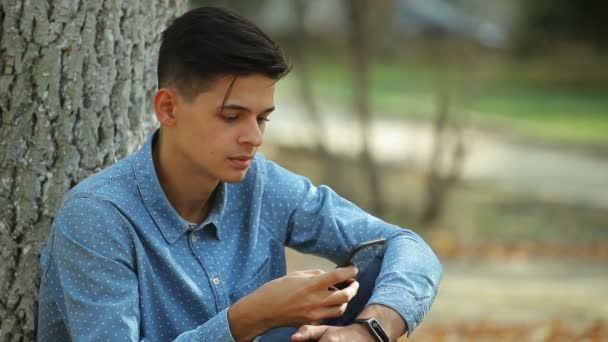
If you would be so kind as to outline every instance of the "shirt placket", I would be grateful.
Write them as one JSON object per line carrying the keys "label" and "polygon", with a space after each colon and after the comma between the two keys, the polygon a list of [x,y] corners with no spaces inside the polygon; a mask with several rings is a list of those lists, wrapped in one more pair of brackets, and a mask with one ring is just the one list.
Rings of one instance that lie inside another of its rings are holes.
{"label": "shirt placket", "polygon": [[217,270],[218,270],[213,259],[213,255],[207,251],[205,254],[205,248],[204,248],[206,237],[202,236],[204,233],[202,229],[196,229],[196,226],[190,226],[188,231],[189,237],[189,245],[192,252],[196,257],[206,274],[213,292],[216,303],[216,308],[218,312],[230,306],[229,296],[227,292],[227,288],[225,285],[225,280]]}

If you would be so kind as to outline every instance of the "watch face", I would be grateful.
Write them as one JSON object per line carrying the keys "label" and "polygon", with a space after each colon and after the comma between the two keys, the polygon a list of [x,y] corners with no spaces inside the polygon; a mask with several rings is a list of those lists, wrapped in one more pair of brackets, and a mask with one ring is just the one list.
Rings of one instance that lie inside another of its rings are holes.
{"label": "watch face", "polygon": [[371,318],[362,319],[358,319],[353,322],[365,324],[368,328],[372,336],[379,342],[391,342],[390,339],[379,322],[375,318],[371,317]]}

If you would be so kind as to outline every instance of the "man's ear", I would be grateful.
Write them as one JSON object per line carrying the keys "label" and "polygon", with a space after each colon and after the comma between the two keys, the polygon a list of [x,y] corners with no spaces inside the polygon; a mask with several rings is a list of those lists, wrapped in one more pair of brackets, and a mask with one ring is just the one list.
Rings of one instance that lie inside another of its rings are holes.
{"label": "man's ear", "polygon": [[160,88],[156,93],[154,97],[154,104],[156,115],[158,120],[162,126],[173,126],[176,121],[176,117],[174,114],[175,108],[177,104],[177,95],[172,89],[166,88]]}

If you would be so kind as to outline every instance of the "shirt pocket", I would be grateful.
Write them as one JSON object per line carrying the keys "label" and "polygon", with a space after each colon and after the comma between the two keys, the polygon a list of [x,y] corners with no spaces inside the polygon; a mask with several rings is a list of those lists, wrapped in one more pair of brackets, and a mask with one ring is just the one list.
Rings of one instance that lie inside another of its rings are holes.
{"label": "shirt pocket", "polygon": [[231,302],[235,302],[241,298],[249,294],[267,282],[271,280],[271,266],[270,257],[267,257],[258,271],[254,273],[252,278],[244,279],[245,283],[243,284],[239,284],[235,290],[231,292],[230,297]]}

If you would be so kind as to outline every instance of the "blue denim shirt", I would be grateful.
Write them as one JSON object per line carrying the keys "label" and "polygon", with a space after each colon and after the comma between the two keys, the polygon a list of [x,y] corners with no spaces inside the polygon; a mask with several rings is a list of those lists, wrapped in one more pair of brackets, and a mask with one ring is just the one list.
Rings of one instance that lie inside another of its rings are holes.
{"label": "blue denim shirt", "polygon": [[436,296],[441,275],[441,266],[429,246],[414,232],[384,222],[366,213],[325,186],[315,187],[308,179],[285,170],[258,153],[244,180],[233,184],[220,183],[213,198],[212,208],[206,220],[198,225],[185,221],[170,204],[161,189],[152,159],[153,134],[141,149],[109,168],[87,178],[68,193],[54,221],[51,234],[41,255],[42,277],[39,299],[38,341],[95,340],[162,341],[233,341],[227,318],[227,311],[231,304],[271,280],[283,276],[286,271],[284,247],[288,246],[305,253],[314,253],[338,263],[358,242],[380,237],[387,238],[383,264],[369,303],[380,303],[395,309],[407,321],[410,334],[420,322]]}

